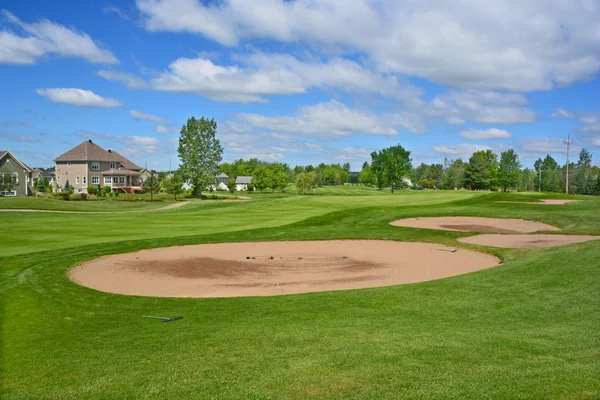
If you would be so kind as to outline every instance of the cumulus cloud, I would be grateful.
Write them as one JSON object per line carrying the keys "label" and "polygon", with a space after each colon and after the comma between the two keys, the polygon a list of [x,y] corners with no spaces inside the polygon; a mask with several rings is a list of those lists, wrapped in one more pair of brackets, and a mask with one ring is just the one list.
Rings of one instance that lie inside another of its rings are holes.
{"label": "cumulus cloud", "polygon": [[135,89],[141,89],[149,87],[149,83],[143,79],[131,74],[118,72],[107,70],[101,70],[96,73],[96,75],[110,81],[116,81],[121,83],[127,87]]}
{"label": "cumulus cloud", "polygon": [[49,88],[45,89],[37,89],[36,92],[41,96],[45,97],[55,103],[67,104],[79,107],[94,107],[105,108],[118,107],[123,106],[121,102],[112,98],[105,98],[96,94],[92,91],[75,88]]}
{"label": "cumulus cloud", "polygon": [[0,138],[21,142],[32,143],[39,141],[37,139],[31,136],[23,135],[16,135],[12,134],[0,133]]}
{"label": "cumulus cloud", "polygon": [[[528,138],[522,141],[522,147],[526,150],[532,153],[538,154],[557,153],[566,153],[567,147],[565,141],[566,138],[538,137],[533,138]],[[571,147],[571,152],[574,154],[581,149],[578,144],[572,144]]]}
{"label": "cumulus cloud", "polygon": [[208,2],[193,0],[137,0],[136,4],[142,16],[145,29],[153,31],[189,32],[202,35],[225,46],[238,46],[243,40],[268,39],[290,44],[302,42],[326,52],[344,52],[366,55],[380,70],[422,77],[444,85],[522,91],[545,90],[592,78],[600,68],[600,54],[594,51],[600,43],[597,22],[600,18],[600,8],[593,2],[559,2],[510,0],[491,3],[487,1],[451,2],[440,0],[417,2],[410,0],[359,0],[351,2],[331,0],[297,1],[271,0]]}
{"label": "cumulus cloud", "polygon": [[454,157],[469,158],[474,152],[482,150],[487,150],[491,149],[489,146],[472,144],[449,144],[447,145],[436,145],[432,147],[432,150],[437,153]]}
{"label": "cumulus cloud", "polygon": [[102,70],[96,74],[108,80],[118,81],[131,88],[143,88],[150,87],[155,90],[173,92],[192,92],[217,101],[248,103],[255,102],[267,102],[266,96],[301,94],[312,88],[328,88],[366,95],[370,94],[400,100],[410,99],[425,94],[424,90],[417,88],[406,80],[393,75],[374,72],[356,62],[340,58],[333,58],[325,61],[308,56],[307,60],[301,60],[291,55],[279,54],[267,54],[258,52],[250,55],[237,56],[238,64],[232,65],[220,65],[205,57],[191,58],[180,58],[172,62],[167,70],[149,82],[130,74]]}
{"label": "cumulus cloud", "polygon": [[154,131],[161,134],[165,134],[170,132],[169,128],[168,128],[163,125],[159,125],[155,127]]}
{"label": "cumulus cloud", "polygon": [[129,113],[131,117],[137,120],[146,120],[158,123],[159,124],[169,124],[169,121],[166,120],[157,116],[140,112],[133,110],[132,109]]}
{"label": "cumulus cloud", "polygon": [[75,136],[86,139],[91,139],[105,142],[107,147],[111,147],[124,156],[139,160],[149,157],[164,156],[176,151],[177,138],[158,139],[150,136],[126,135],[116,135],[105,133],[101,133],[89,131],[81,131],[74,133]]}
{"label": "cumulus cloud", "polygon": [[294,116],[280,116],[272,117],[256,114],[238,114],[238,119],[255,127],[262,128],[277,132],[286,132],[324,138],[336,138],[358,134],[394,136],[398,134],[393,124],[380,116],[361,110],[351,109],[339,102],[334,100],[300,108]]}
{"label": "cumulus cloud", "polygon": [[45,19],[38,22],[29,24],[22,21],[10,12],[3,10],[4,17],[11,23],[21,28],[29,36],[21,36],[5,29],[0,32],[0,63],[9,64],[34,64],[42,57],[46,55],[55,55],[63,57],[78,57],[93,63],[115,64],[119,61],[110,51],[101,47],[87,34],[70,29]]}
{"label": "cumulus cloud", "polygon": [[505,130],[494,128],[485,130],[481,130],[471,129],[463,130],[460,134],[462,137],[473,140],[501,139],[508,139],[513,138],[511,134]]}

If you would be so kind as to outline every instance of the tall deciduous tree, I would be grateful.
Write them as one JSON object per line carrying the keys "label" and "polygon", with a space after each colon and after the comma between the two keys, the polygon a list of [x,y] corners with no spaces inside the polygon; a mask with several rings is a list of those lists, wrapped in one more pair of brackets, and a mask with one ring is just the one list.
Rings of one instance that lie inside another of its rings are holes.
{"label": "tall deciduous tree", "polygon": [[269,179],[269,185],[273,190],[278,189],[282,190],[286,187],[289,182],[289,174],[288,172],[289,168],[286,164],[276,163],[272,163],[267,168]]}
{"label": "tall deciduous tree", "polygon": [[[380,176],[385,179],[392,188],[392,193],[394,192],[394,188],[403,185],[403,179],[412,168],[410,155],[410,151],[405,150],[402,146],[396,145],[371,154],[372,160],[371,164],[379,180]],[[378,187],[380,184],[378,181]]]}
{"label": "tall deciduous tree", "polygon": [[471,157],[465,169],[465,184],[471,186],[471,188],[476,190],[487,189],[490,184],[490,172],[488,166],[486,162],[480,154],[474,153]]}
{"label": "tall deciduous tree", "polygon": [[252,182],[255,188],[260,190],[261,194],[263,190],[268,187],[270,182],[267,169],[265,166],[260,166],[253,171],[252,176]]}
{"label": "tall deciduous tree", "polygon": [[585,195],[593,194],[595,190],[595,181],[592,172],[592,154],[586,149],[583,147],[579,154],[579,159],[576,166],[573,182],[574,186],[574,192],[580,194],[587,194]]}
{"label": "tall deciduous tree", "polygon": [[509,187],[516,187],[520,180],[521,174],[521,169],[522,165],[517,154],[513,149],[509,149],[509,150],[502,152],[498,170],[497,181],[498,185],[503,188],[505,193]]}
{"label": "tall deciduous tree", "polygon": [[203,117],[199,120],[191,116],[182,127],[180,134],[178,152],[181,161],[180,170],[183,179],[193,184],[197,191],[198,197],[202,196],[202,190],[210,185],[215,183],[215,178],[219,171],[219,164],[222,159],[223,149],[219,141],[216,137],[217,124],[214,119],[207,119]]}
{"label": "tall deciduous tree", "polygon": [[472,154],[475,155],[479,155],[484,161],[489,173],[489,185],[484,189],[489,189],[490,187],[494,187],[498,185],[497,178],[499,165],[498,162],[498,156],[492,150],[488,149],[489,150],[481,150]]}

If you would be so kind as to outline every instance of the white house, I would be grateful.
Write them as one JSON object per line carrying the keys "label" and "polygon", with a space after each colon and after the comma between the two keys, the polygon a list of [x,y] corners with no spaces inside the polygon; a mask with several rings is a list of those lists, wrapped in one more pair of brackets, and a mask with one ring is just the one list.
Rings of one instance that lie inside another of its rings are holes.
{"label": "white house", "polygon": [[246,191],[248,190],[248,186],[251,182],[252,178],[251,176],[238,176],[236,180],[236,191]]}

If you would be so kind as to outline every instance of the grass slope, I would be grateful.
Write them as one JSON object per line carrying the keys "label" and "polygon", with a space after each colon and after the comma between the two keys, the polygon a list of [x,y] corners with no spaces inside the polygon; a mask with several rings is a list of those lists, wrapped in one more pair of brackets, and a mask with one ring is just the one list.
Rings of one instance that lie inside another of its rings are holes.
{"label": "grass slope", "polygon": [[[61,218],[60,238],[68,238],[68,247],[35,229],[17,234],[31,247],[15,250],[0,247],[0,253],[11,256],[0,259],[1,333],[1,398],[103,399],[107,398],[248,399],[422,399],[427,398],[598,399],[600,367],[600,242],[592,242],[542,250],[509,250],[461,245],[454,240],[466,233],[392,227],[387,223],[396,218],[431,215],[474,215],[536,219],[564,228],[566,232],[600,234],[599,198],[562,206],[505,204],[495,202],[520,196],[497,194],[455,197],[450,193],[420,193],[416,195],[372,196],[370,202],[356,197],[288,198],[242,203],[199,202],[174,211],[144,214],[138,226],[128,213],[119,235],[101,234],[80,239],[82,223],[78,215]],[[393,287],[260,298],[200,299],[165,299],[105,294],[70,283],[64,271],[85,259],[146,248],[207,242],[358,238],[439,242],[491,252],[506,262],[499,267],[442,280]],[[146,315],[184,315],[184,320],[166,324],[140,317]],[[26,221],[12,227],[38,222],[37,228],[60,221],[20,214]],[[102,219],[87,219],[88,229],[102,232],[113,224]],[[5,228],[1,242],[17,245]],[[50,240],[50,248],[40,252],[36,242]]]}

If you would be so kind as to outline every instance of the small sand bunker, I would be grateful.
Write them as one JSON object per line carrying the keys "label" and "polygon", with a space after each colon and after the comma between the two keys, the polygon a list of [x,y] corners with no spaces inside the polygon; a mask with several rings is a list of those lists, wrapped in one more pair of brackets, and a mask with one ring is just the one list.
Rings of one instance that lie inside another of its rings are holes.
{"label": "small sand bunker", "polygon": [[574,235],[510,235],[488,234],[484,234],[458,239],[460,242],[494,247],[509,248],[541,248],[558,246],[589,241],[596,240],[600,240],[600,236]]}
{"label": "small sand bunker", "polygon": [[70,271],[70,279],[84,286],[110,293],[165,297],[218,297],[263,296],[377,287],[434,280],[475,271],[499,265],[497,257],[469,250],[456,250],[439,244],[386,241],[324,241],[209,244],[155,249],[104,257],[84,263]]}
{"label": "small sand bunker", "polygon": [[561,205],[575,202],[579,202],[581,200],[554,199],[542,199],[542,200],[535,202],[529,202],[507,201],[498,201],[498,203],[505,203],[520,204],[541,205]]}
{"label": "small sand bunker", "polygon": [[519,219],[487,218],[483,217],[428,217],[426,218],[411,218],[398,220],[390,223],[391,225],[403,227],[457,231],[506,232],[507,233],[524,233],[548,230],[556,231],[558,228],[538,222]]}

